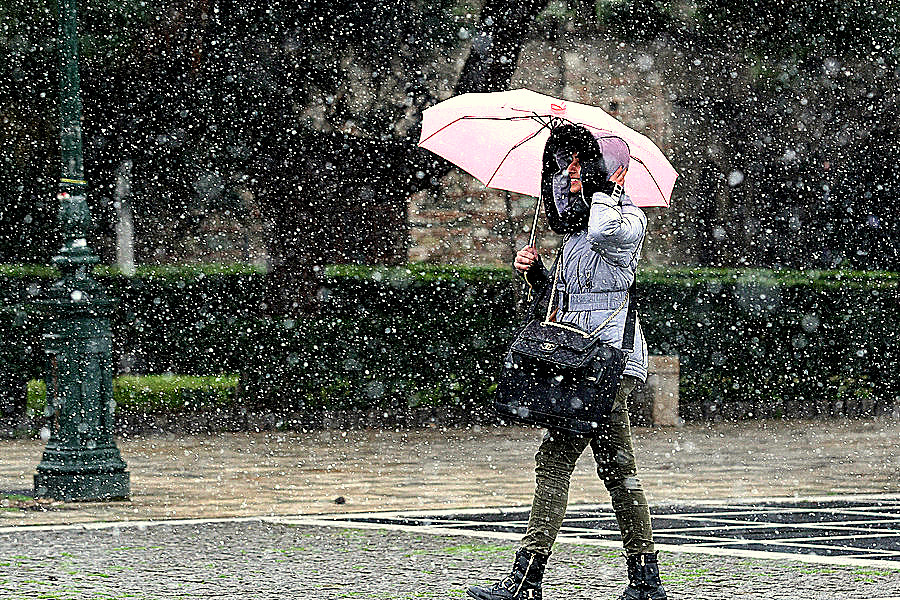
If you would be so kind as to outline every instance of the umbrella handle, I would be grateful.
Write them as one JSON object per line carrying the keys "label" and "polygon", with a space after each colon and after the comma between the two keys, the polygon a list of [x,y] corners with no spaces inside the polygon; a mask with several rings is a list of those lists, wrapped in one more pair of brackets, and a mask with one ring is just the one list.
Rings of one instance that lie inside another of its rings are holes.
{"label": "umbrella handle", "polygon": [[534,246],[536,239],[536,235],[539,213],[542,201],[542,197],[538,196],[535,206],[535,211],[530,235],[529,246]]}
{"label": "umbrella handle", "polygon": [[[534,247],[539,214],[542,201],[542,197],[540,195],[537,199],[535,206],[535,211],[530,235],[529,244],[530,247]],[[525,285],[527,289],[527,302],[531,303],[532,297],[532,290],[526,281]]]}

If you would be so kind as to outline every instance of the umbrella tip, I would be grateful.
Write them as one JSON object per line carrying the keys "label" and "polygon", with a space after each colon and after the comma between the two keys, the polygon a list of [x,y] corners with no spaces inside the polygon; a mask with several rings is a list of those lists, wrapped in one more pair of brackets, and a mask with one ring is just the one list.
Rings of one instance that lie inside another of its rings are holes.
{"label": "umbrella tip", "polygon": [[551,103],[551,110],[552,114],[557,115],[565,115],[567,108],[566,103],[562,101],[558,101],[560,102]]}

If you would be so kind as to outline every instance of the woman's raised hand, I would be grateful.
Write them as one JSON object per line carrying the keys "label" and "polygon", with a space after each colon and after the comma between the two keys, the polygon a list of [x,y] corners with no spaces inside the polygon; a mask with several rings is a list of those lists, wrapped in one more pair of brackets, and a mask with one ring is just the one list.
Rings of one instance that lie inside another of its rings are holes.
{"label": "woman's raised hand", "polygon": [[538,257],[536,249],[532,246],[526,246],[518,251],[515,258],[514,265],[517,270],[521,272],[524,272],[530,269]]}

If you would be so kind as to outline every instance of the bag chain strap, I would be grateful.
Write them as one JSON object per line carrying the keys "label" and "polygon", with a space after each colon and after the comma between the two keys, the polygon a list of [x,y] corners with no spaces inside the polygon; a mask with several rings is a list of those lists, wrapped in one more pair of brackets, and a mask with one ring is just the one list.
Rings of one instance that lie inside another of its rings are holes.
{"label": "bag chain strap", "polygon": [[[603,322],[590,332],[586,332],[578,328],[554,321],[550,321],[554,302],[552,299],[548,304],[547,312],[544,321],[541,322],[541,326],[553,326],[578,333],[587,339],[594,336],[622,311],[628,302],[630,295],[626,292],[625,298],[615,311]],[[557,264],[551,289],[553,298],[556,298],[558,291],[556,287],[558,280],[560,271],[563,261],[563,252],[566,244],[570,237],[568,234],[561,242]]]}

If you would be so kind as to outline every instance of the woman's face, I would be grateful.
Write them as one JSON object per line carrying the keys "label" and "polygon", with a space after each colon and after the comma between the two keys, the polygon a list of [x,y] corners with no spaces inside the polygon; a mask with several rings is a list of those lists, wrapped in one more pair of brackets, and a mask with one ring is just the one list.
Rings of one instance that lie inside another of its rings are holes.
{"label": "woman's face", "polygon": [[566,169],[569,175],[571,183],[570,184],[570,193],[575,194],[581,192],[582,188],[581,175],[581,167],[577,152],[572,152],[572,159]]}

